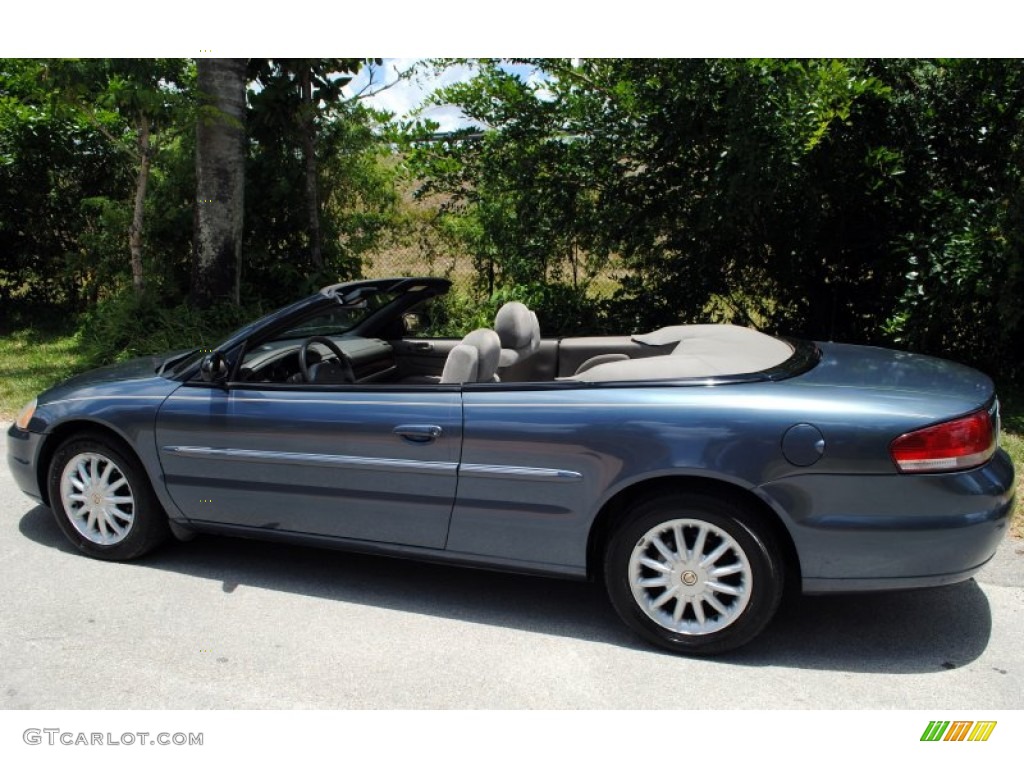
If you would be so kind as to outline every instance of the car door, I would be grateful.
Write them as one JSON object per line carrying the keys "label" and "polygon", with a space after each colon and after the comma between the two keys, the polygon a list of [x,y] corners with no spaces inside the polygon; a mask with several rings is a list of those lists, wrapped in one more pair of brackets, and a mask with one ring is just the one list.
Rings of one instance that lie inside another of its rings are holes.
{"label": "car door", "polygon": [[181,511],[192,520],[218,525],[271,530],[435,548],[444,548],[455,493],[461,440],[461,402],[458,387],[440,386],[386,389],[372,385],[340,387],[239,384],[224,387],[187,383],[165,401],[157,415],[156,437],[167,490]]}
{"label": "car door", "polygon": [[461,338],[428,338],[408,337],[390,342],[400,374],[404,379],[412,379],[417,377],[440,376],[447,358],[452,349],[460,343]]}
{"label": "car door", "polygon": [[461,342],[462,333],[447,336],[442,334],[451,325],[447,308],[442,297],[435,296],[415,305],[408,311],[395,318],[393,326],[382,334],[389,340],[401,378],[407,381],[425,380],[430,377],[439,377],[451,350]]}

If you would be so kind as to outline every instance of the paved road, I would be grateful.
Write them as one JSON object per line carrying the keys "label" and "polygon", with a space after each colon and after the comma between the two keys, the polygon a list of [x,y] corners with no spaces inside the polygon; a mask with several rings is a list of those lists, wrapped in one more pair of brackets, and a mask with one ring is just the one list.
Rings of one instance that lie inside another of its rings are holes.
{"label": "paved road", "polygon": [[136,564],[96,562],[72,552],[47,511],[23,496],[13,485],[0,447],[0,698],[4,708],[823,708],[1024,709],[1024,541],[1005,541],[995,560],[972,582],[930,591],[862,597],[801,598],[788,605],[758,641],[725,659],[703,660],[675,657],[650,649],[622,627],[597,586],[210,537],[168,547]]}

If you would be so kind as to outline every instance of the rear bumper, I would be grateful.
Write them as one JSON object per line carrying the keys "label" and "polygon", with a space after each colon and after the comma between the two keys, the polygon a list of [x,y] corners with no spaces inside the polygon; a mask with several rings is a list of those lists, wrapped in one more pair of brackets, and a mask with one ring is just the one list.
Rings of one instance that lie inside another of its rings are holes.
{"label": "rear bumper", "polygon": [[804,593],[851,592],[903,589],[944,585],[969,579],[991,558],[1009,526],[1015,491],[1013,464],[1002,449],[986,465],[972,470],[948,474],[863,476],[803,474],[764,485],[758,490],[782,513],[795,545],[800,563]]}
{"label": "rear bumper", "polygon": [[14,479],[21,491],[38,502],[43,503],[43,495],[39,486],[38,477],[38,459],[44,435],[20,430],[12,424],[7,433],[7,457],[9,468]]}
{"label": "rear bumper", "polygon": [[982,563],[962,571],[918,577],[894,577],[861,579],[851,578],[802,578],[802,593],[809,594],[848,593],[907,590],[942,586],[959,583],[973,577],[992,557]]}

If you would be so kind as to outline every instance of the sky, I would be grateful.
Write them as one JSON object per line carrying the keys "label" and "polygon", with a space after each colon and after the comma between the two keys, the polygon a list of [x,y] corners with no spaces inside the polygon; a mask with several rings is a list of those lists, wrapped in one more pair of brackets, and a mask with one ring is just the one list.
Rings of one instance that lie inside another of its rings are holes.
{"label": "sky", "polygon": [[396,120],[413,117],[413,111],[419,109],[417,116],[422,119],[429,119],[438,123],[442,132],[455,130],[472,124],[458,108],[450,105],[438,106],[425,106],[424,102],[436,89],[471,78],[475,69],[469,66],[457,65],[436,74],[429,66],[416,67],[411,77],[401,79],[398,75],[411,69],[421,60],[414,58],[385,58],[381,67],[364,67],[345,90],[350,97],[361,91],[378,94],[364,99],[368,106],[394,114]]}
{"label": "sky", "polygon": [[[450,105],[439,105],[427,106],[424,102],[439,88],[470,79],[476,70],[473,66],[455,65],[438,72],[428,65],[413,66],[424,60],[413,58],[385,58],[381,67],[364,67],[344,91],[347,95],[352,96],[362,91],[366,94],[377,92],[375,96],[367,97],[364,102],[371,107],[392,113],[398,120],[415,117],[431,120],[439,124],[439,132],[447,132],[475,125],[458,108]],[[525,65],[506,65],[502,67],[526,80],[536,81],[543,77],[535,68]],[[410,78],[399,78],[399,74],[414,69]]]}

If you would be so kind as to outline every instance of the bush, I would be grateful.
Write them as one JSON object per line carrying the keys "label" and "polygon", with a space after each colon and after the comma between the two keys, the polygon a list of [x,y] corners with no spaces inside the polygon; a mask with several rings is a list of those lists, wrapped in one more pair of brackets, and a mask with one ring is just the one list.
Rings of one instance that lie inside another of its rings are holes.
{"label": "bush", "polygon": [[541,284],[531,284],[502,287],[490,294],[478,295],[464,288],[454,285],[442,300],[431,306],[430,333],[439,337],[460,337],[477,328],[493,327],[496,314],[502,305],[511,301],[521,301],[538,315],[543,337],[555,337],[603,333],[604,304],[586,295],[586,290],[561,283]]}
{"label": "bush", "polygon": [[224,337],[239,326],[264,313],[261,307],[237,307],[230,304],[199,310],[186,304],[163,306],[149,295],[138,296],[129,291],[102,302],[83,315],[80,322],[82,350],[89,365],[101,365],[142,355],[161,353],[177,349],[214,346]]}

